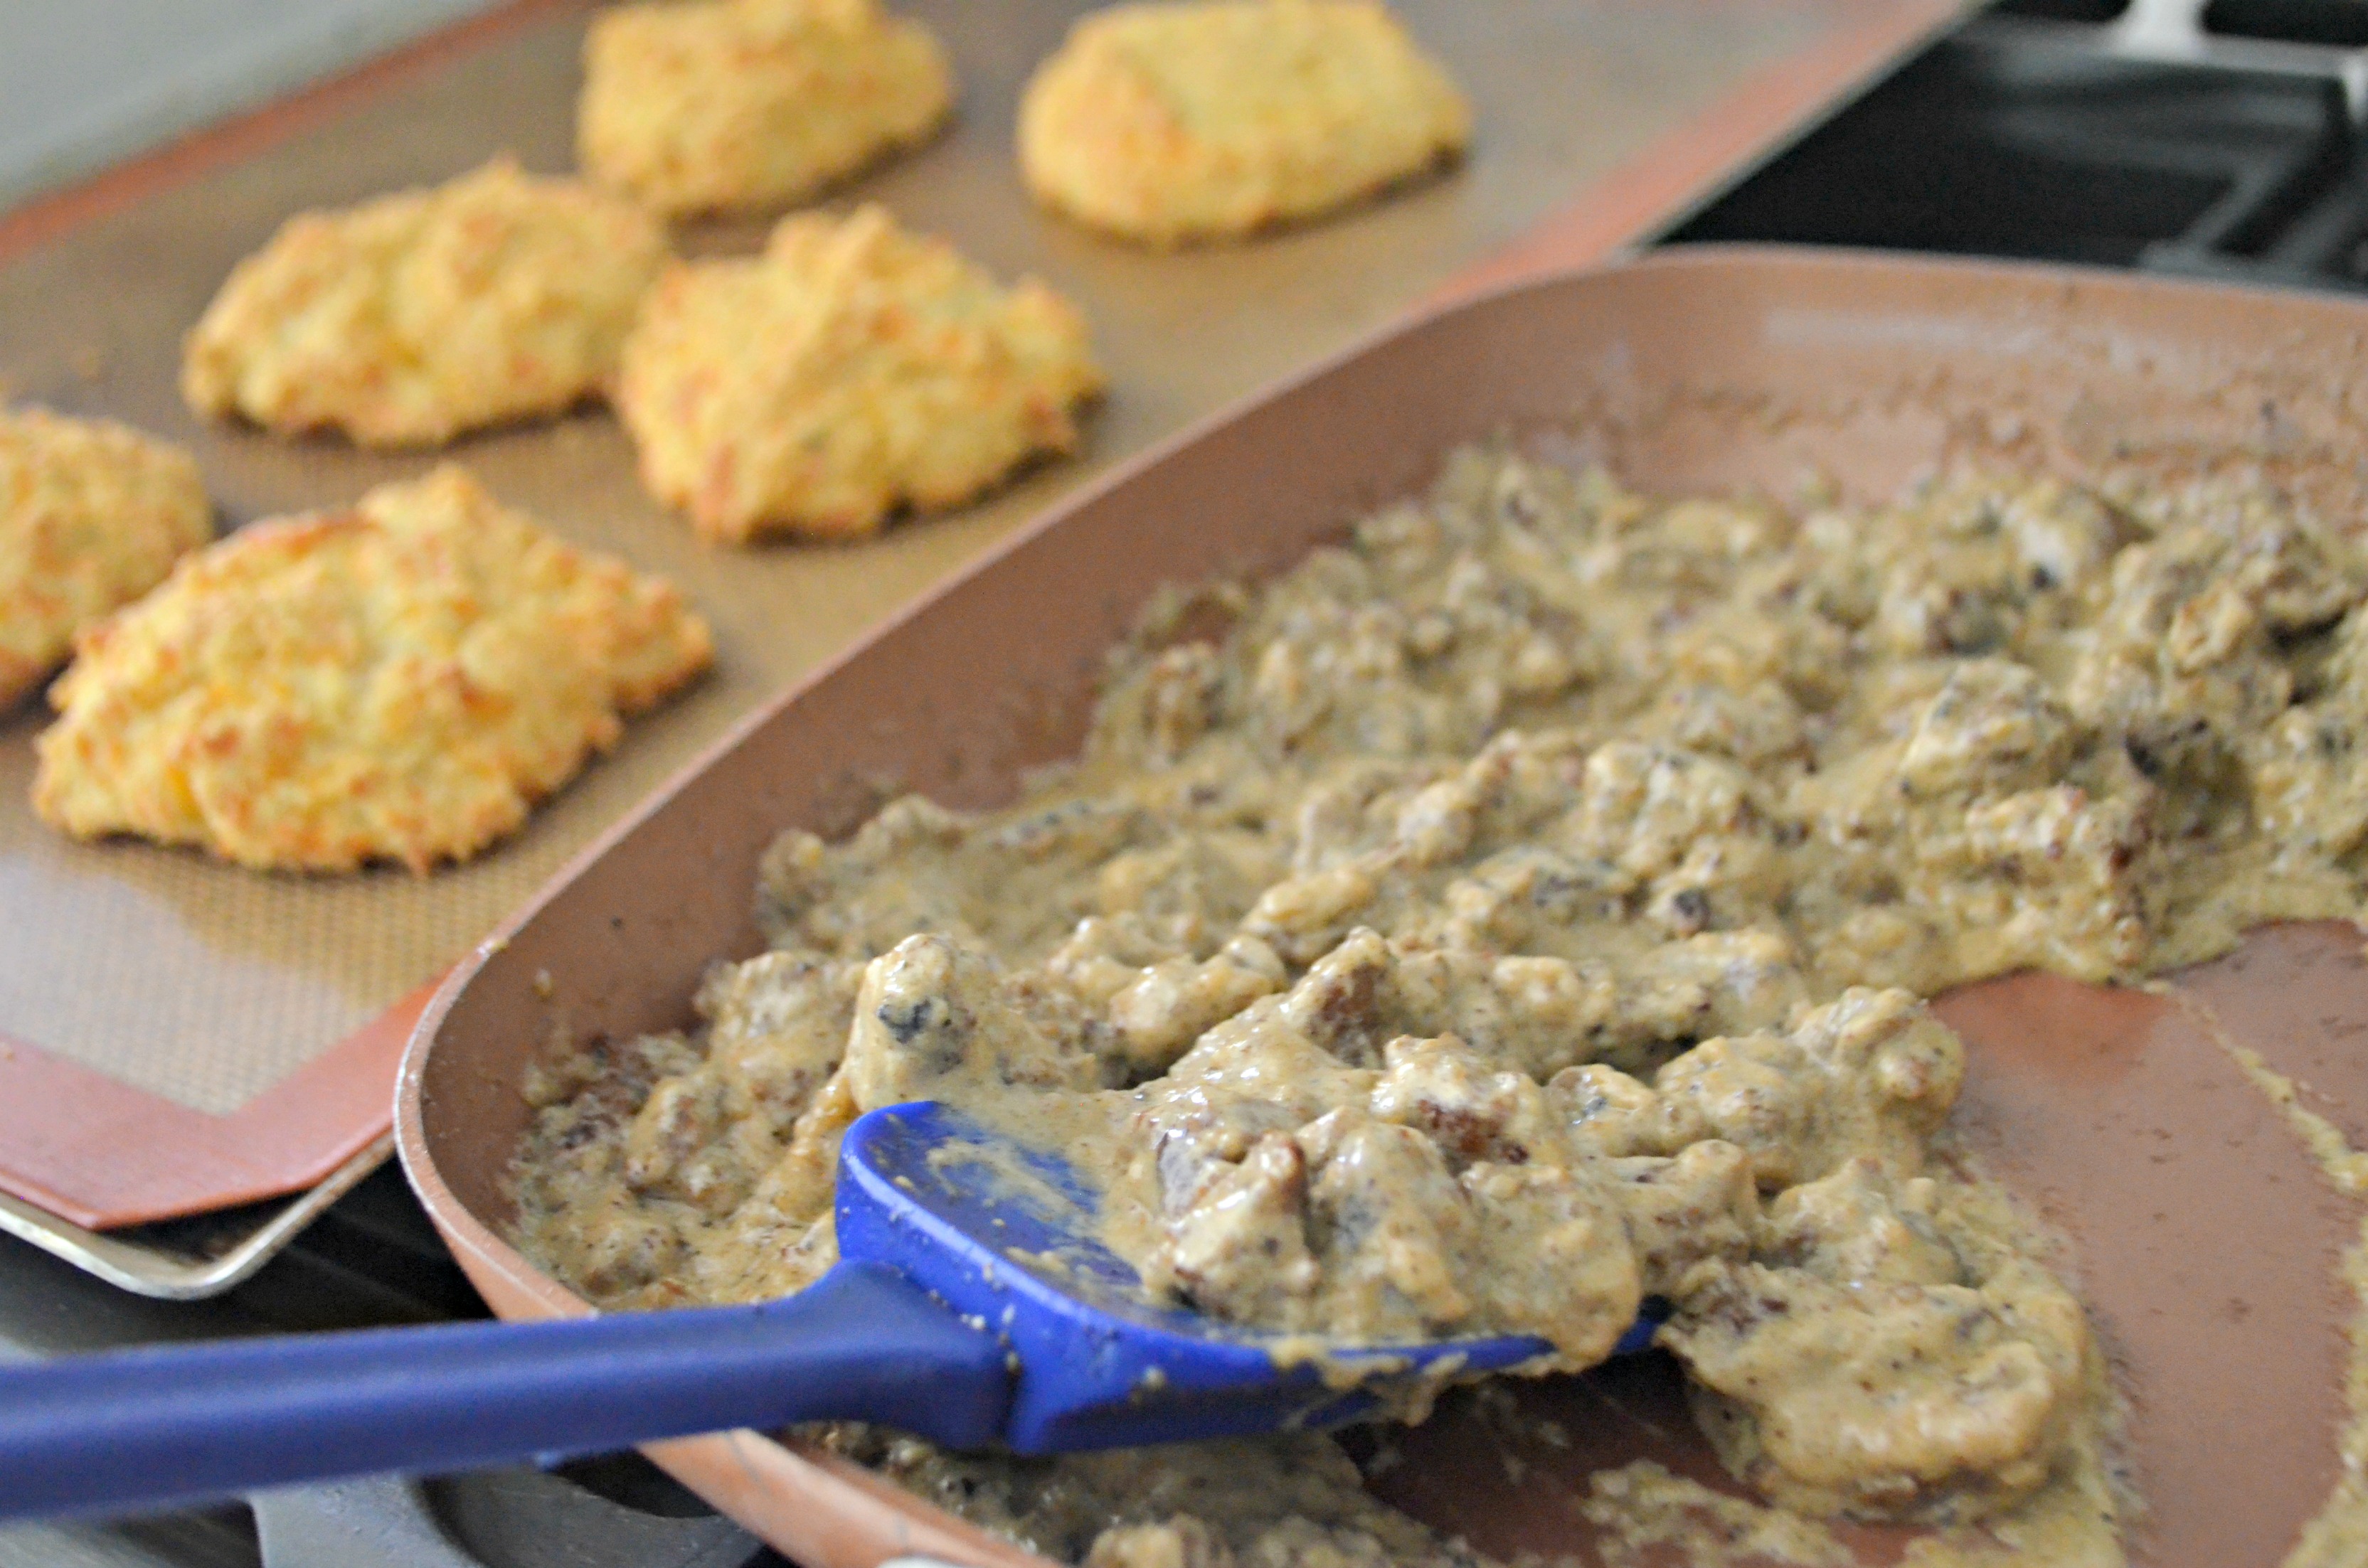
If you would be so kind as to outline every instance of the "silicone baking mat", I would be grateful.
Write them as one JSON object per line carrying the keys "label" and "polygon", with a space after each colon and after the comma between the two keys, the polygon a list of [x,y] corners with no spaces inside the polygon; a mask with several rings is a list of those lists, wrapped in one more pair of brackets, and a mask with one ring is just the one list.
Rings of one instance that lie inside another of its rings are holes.
{"label": "silicone baking mat", "polygon": [[[1246,246],[1156,255],[1040,216],[1025,199],[1008,145],[1019,85],[1081,6],[911,1],[947,40],[962,87],[957,123],[944,138],[839,194],[884,201],[911,226],[949,235],[999,274],[1037,273],[1076,299],[1091,320],[1113,390],[1087,424],[1087,450],[958,516],[901,526],[858,546],[706,548],[640,494],[621,432],[601,413],[464,441],[447,453],[566,537],[674,577],[716,625],[717,672],[678,701],[632,724],[623,744],[477,863],[420,878],[394,869],[340,879],[260,876],[137,843],[74,846],[40,827],[25,805],[39,705],[0,718],[0,1187],[85,1226],[117,1226],[247,1200],[314,1182],[384,1131],[393,1061],[427,985],[575,851],[759,700],[1102,467],[1382,324],[1534,225],[1547,209],[1657,145],[1653,179],[1611,187],[1601,212],[1564,222],[1636,224],[1741,151],[1720,141],[1770,131],[1930,25],[1934,6],[1780,0],[1409,0],[1399,8],[1474,97],[1477,144],[1468,163],[1386,203]],[[0,222],[0,396],[124,419],[194,447],[227,527],[281,511],[338,504],[436,460],[198,425],[173,393],[178,341],[229,267],[293,211],[448,176],[507,149],[534,169],[567,168],[584,6],[520,6],[184,155],[158,170]],[[761,223],[686,230],[688,251],[753,249]]]}

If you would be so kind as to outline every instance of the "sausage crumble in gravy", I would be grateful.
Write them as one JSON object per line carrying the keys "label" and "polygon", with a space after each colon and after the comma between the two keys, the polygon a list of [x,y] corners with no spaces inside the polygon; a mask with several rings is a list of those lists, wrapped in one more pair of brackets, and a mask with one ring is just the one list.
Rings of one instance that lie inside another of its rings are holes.
{"label": "sausage crumble in gravy", "polygon": [[[578,1051],[537,1076],[538,1121],[518,1161],[519,1240],[535,1260],[606,1308],[755,1299],[797,1290],[828,1267],[837,1139],[867,1108],[935,1097],[1060,1146],[1109,1183],[1112,1243],[1166,1298],[1242,1323],[1363,1341],[1510,1330],[1543,1335],[1569,1369],[1600,1360],[1648,1297],[1671,1307],[1658,1341],[1685,1365],[1702,1426],[1736,1476],[1794,1514],[1972,1522],[2076,1518],[2084,1560],[2119,1560],[2100,1448],[2107,1384],[2083,1311],[1992,1193],[1933,1150],[1961,1082],[1962,1047],[1920,998],[2024,966],[2099,981],[2205,958],[2260,921],[2356,915],[2368,826],[2368,572],[2347,541],[2269,494],[2204,486],[2115,500],[2053,479],[1962,478],[1873,510],[1639,496],[1613,482],[1486,449],[1461,454],[1428,499],[1387,508],[1266,588],[1174,596],[1115,663],[1083,758],[981,817],[900,799],[841,844],[791,831],[768,855],[758,898],[774,949],[709,976],[695,1031]],[[1326,1437],[1019,1462],[842,1427],[827,1438],[1017,1540],[1106,1568],[1474,1561],[1361,1493],[1354,1465]],[[1232,623],[1218,641],[1184,636],[1215,610]]]}

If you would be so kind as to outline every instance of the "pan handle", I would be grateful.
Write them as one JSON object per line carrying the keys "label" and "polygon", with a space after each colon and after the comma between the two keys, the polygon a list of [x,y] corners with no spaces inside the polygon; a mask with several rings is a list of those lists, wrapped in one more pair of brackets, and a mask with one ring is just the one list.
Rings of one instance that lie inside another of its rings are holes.
{"label": "pan handle", "polygon": [[634,1443],[741,1426],[767,1429],[827,1417],[877,1421],[956,1447],[978,1448],[999,1435],[1013,1384],[1003,1345],[957,1318],[890,1268],[845,1261],[798,1296],[754,1305],[616,1314],[528,1324],[491,1322],[300,1335],[73,1358],[0,1370],[0,1517],[142,1511],[236,1495],[257,1488],[380,1471],[429,1472],[627,1448]]}

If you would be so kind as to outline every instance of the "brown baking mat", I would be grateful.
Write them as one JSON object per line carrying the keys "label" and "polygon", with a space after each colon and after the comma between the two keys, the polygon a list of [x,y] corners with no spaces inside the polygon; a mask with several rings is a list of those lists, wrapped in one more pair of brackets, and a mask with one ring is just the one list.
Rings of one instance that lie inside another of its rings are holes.
{"label": "brown baking mat", "polygon": [[[1033,212],[1019,188],[1008,144],[1019,85],[1082,6],[1036,0],[989,6],[913,0],[947,40],[962,85],[959,121],[947,137],[845,193],[885,200],[912,226],[950,235],[998,272],[1036,272],[1077,299],[1093,323],[1113,390],[1089,424],[1086,458],[1045,468],[988,504],[854,546],[723,551],[702,547],[640,494],[621,433],[599,414],[463,442],[450,453],[567,537],[675,577],[717,626],[718,672],[681,700],[632,724],[622,745],[476,864],[421,879],[389,870],[343,880],[256,876],[142,844],[70,845],[40,827],[25,806],[36,707],[0,720],[0,1187],[90,1227],[117,1226],[256,1199],[313,1182],[383,1130],[394,1053],[428,982],[593,836],[744,712],[1100,468],[1386,321],[1525,232],[1558,199],[1657,148],[1587,222],[1622,236],[1937,20],[1944,6],[1850,0],[1405,0],[1400,10],[1473,91],[1479,131],[1469,163],[1388,203],[1245,247],[1160,255],[1122,247]],[[173,395],[177,341],[227,269],[293,210],[446,176],[507,149],[536,169],[567,168],[581,8],[538,0],[371,74],[287,115],[283,141],[244,128],[164,155],[164,174],[102,179],[91,193],[1,222],[0,345],[0,388],[15,398],[124,419],[194,446],[226,522],[338,502],[432,461],[198,426]],[[747,249],[760,224],[686,233],[687,250]]]}

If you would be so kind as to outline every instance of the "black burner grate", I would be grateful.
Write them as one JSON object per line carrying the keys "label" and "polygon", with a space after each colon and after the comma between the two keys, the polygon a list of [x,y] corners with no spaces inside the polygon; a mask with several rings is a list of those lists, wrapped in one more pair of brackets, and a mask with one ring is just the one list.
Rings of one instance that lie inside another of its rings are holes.
{"label": "black burner grate", "polygon": [[2368,47],[2368,0],[2210,0],[2201,13],[2201,26],[2207,34],[2274,40],[2351,50]]}
{"label": "black burner grate", "polygon": [[[1939,43],[1665,236],[1666,244],[1756,240],[2066,261],[2334,290],[2368,290],[2368,163],[2337,51],[2317,70],[2291,41],[2278,45],[2277,67],[2151,58],[2102,47],[2119,29],[2061,24],[2109,20],[2123,8],[2099,0],[2014,0],[2012,5]],[[2315,8],[2334,0],[2294,0]],[[2272,0],[2243,0],[2270,11]]]}

